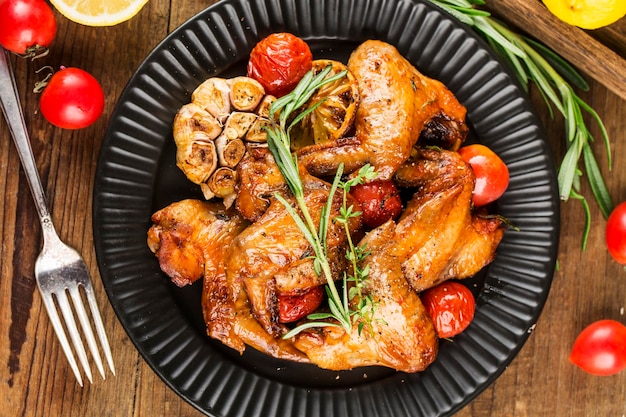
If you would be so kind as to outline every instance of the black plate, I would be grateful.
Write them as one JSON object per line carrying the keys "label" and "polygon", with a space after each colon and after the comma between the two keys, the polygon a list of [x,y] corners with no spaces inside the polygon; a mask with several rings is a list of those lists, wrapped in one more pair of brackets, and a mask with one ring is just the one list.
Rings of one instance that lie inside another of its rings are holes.
{"label": "black plate", "polygon": [[[291,417],[346,416],[439,416],[453,414],[499,376],[525,342],[544,304],[552,279],[558,243],[559,207],[554,165],[541,126],[523,91],[499,61],[473,33],[426,1],[344,0],[225,0],[196,15],[166,38],[144,61],[125,89],[115,110],[101,151],[94,191],[94,228],[97,258],[104,284],[113,307],[133,343],[156,373],[175,391],[200,410],[210,416],[276,416]],[[258,40],[276,31],[288,31],[307,39],[315,56],[345,60],[356,45],[370,37],[394,44],[420,71],[445,83],[468,109],[468,118],[475,138],[495,150],[507,163],[512,177],[509,188],[496,208],[521,230],[506,232],[495,261],[471,282],[477,296],[477,312],[472,325],[452,342],[442,341],[439,357],[425,372],[411,375],[380,368],[365,368],[344,372],[329,372],[316,367],[272,359],[249,348],[243,356],[206,337],[200,303],[201,284],[180,290],[169,283],[145,243],[152,213],[173,201],[202,195],[175,167],[175,149],[170,128],[177,108],[190,101],[190,94],[204,79],[218,74],[225,77],[243,74],[249,52]]]}

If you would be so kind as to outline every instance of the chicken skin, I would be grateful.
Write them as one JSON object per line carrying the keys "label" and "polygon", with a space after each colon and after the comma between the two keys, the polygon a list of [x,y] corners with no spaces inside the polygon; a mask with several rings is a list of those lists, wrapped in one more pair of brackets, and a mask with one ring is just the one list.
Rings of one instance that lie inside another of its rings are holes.
{"label": "chicken skin", "polygon": [[233,238],[241,232],[246,226],[247,222],[233,210],[226,210],[222,204],[186,199],[172,204],[156,212],[152,216],[153,225],[148,232],[148,246],[156,254],[161,268],[171,279],[174,284],[181,287],[192,283],[203,276],[207,270],[219,269],[218,263],[221,258],[221,250],[225,245],[229,245]]}
{"label": "chicken skin", "polygon": [[[258,219],[235,238],[229,250],[229,259],[227,265],[227,275],[232,287],[245,289],[254,315],[267,332],[277,337],[282,336],[288,329],[279,323],[279,308],[277,300],[279,294],[287,294],[291,295],[304,293],[312,288],[326,283],[326,278],[315,271],[313,249],[292,216],[280,201],[271,196],[268,208]],[[334,279],[339,279],[347,264],[345,253],[347,245],[347,238],[342,225],[332,221],[328,224],[327,239],[327,254]],[[301,170],[305,201],[313,221],[318,228],[322,210],[327,203],[330,188],[330,184],[309,175],[305,171]],[[337,216],[343,203],[341,193],[336,193],[331,208],[330,218]],[[360,217],[352,217],[349,222],[349,230],[357,237],[361,226]],[[267,180],[267,176],[261,175],[256,179],[250,179],[251,183],[260,184]],[[295,207],[295,201],[289,192],[282,196]],[[349,204],[356,204],[349,195]],[[266,162],[270,163],[274,159],[267,159]]]}
{"label": "chicken skin", "polygon": [[311,174],[323,177],[333,175],[339,164],[343,162],[345,172],[353,172],[367,163],[375,167],[380,180],[391,179],[396,170],[408,159],[415,144],[424,130],[429,142],[434,142],[438,133],[446,135],[438,144],[447,144],[447,148],[456,149],[465,138],[467,131],[465,122],[466,110],[443,84],[420,73],[391,45],[377,40],[367,40],[354,50],[348,62],[348,69],[358,81],[360,101],[354,121],[355,133],[354,138],[343,138],[334,142],[306,147],[299,151],[300,160]]}
{"label": "chicken skin", "polygon": [[403,243],[397,240],[395,223],[391,220],[371,231],[361,240],[360,245],[366,245],[372,253],[366,258],[364,266],[370,269],[363,291],[375,301],[374,315],[369,325],[365,325],[360,332],[357,324],[353,325],[352,332],[346,332],[342,327],[322,327],[306,330],[295,336],[295,346],[306,354],[312,362],[325,369],[338,370],[346,370],[362,366],[384,366],[406,372],[416,372],[424,370],[436,357],[438,349],[438,341],[432,320],[426,311],[417,293],[412,290],[403,275],[401,260],[392,250]]}
{"label": "chicken skin", "polygon": [[[407,206],[398,222],[397,234],[406,234],[404,240],[407,245],[401,249],[411,251],[410,257],[403,261],[402,267],[405,277],[415,291],[420,292],[445,280],[453,278],[461,279],[473,276],[494,259],[496,249],[504,234],[502,218],[483,216],[472,212],[471,200],[475,179],[471,167],[465,163],[457,152],[432,149],[418,149],[419,157],[403,165],[396,173],[395,180],[401,187],[419,187],[417,191]],[[413,225],[419,225],[418,231]]]}
{"label": "chicken skin", "polygon": [[350,333],[338,327],[326,327],[305,331],[295,337],[295,346],[306,354],[312,362],[323,368],[339,370],[361,366],[380,365],[407,372],[416,372],[424,369],[435,359],[438,344],[433,324],[419,298],[419,292],[449,278],[463,278],[473,275],[493,259],[495,249],[503,234],[500,220],[474,217],[471,211],[471,198],[475,179],[471,169],[456,152],[421,148],[418,160],[406,164],[397,172],[398,182],[404,186],[416,187],[416,191],[396,224],[391,220],[368,233],[359,244],[368,248],[371,254],[364,259],[362,268],[370,270],[363,290],[374,300],[374,317],[360,334],[356,324]]}

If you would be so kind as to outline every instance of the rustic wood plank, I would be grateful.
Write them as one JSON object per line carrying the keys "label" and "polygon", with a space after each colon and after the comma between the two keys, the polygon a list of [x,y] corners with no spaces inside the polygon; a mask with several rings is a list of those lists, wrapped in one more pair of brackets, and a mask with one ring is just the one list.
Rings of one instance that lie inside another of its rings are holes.
{"label": "rustic wood plank", "polygon": [[537,0],[501,0],[492,3],[489,9],[496,15],[502,18],[515,27],[522,30],[545,43],[574,65],[622,98],[626,100],[626,60],[615,52],[598,41],[581,29],[567,24],[553,15]]}

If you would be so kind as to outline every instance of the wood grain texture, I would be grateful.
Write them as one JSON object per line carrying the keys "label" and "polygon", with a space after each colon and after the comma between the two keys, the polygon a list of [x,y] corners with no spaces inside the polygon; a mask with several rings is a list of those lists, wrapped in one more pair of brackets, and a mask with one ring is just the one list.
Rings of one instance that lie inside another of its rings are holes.
{"label": "wood grain texture", "polygon": [[499,0],[490,3],[489,10],[513,26],[524,31],[552,48],[575,66],[622,98],[626,100],[626,60],[616,52],[597,40],[582,29],[566,24],[550,13],[539,0]]}
{"label": "wood grain texture", "polygon": [[[95,289],[112,347],[117,373],[103,380],[96,374],[93,384],[80,389],[69,369],[35,287],[33,269],[41,238],[34,207],[4,120],[0,120],[0,269],[0,415],[12,417],[198,417],[203,415],[177,396],[145,363],[128,338],[110,306],[98,273],[93,245],[91,201],[97,158],[110,115],[127,81],[144,58],[160,40],[188,18],[215,1],[197,0],[151,0],[133,20],[110,28],[90,28],[75,24],[58,15],[59,31],[50,55],[38,63],[13,59],[25,114],[40,172],[50,201],[53,218],[62,237],[82,253],[93,276]],[[462,417],[622,416],[626,414],[626,373],[604,378],[589,376],[568,363],[568,355],[575,336],[590,322],[609,317],[626,323],[626,272],[609,257],[605,249],[603,231],[605,223],[587,186],[583,185],[583,193],[590,202],[593,225],[587,251],[581,253],[580,246],[584,217],[580,203],[572,201],[562,204],[562,235],[559,251],[559,265],[548,301],[534,331],[518,355],[498,380],[457,414]],[[42,65],[81,67],[91,72],[101,81],[107,97],[105,114],[95,125],[79,131],[66,131],[52,127],[39,115],[36,95],[30,91],[38,76],[34,71]],[[601,141],[593,145],[605,174],[610,192],[616,202],[626,200],[626,100],[592,79],[591,90],[580,94],[601,116],[609,132],[615,164],[610,172],[606,169],[604,150]],[[540,96],[532,90],[531,97],[544,123],[556,158],[560,160],[564,150],[562,118],[551,119]],[[615,50],[626,50],[624,25],[620,23],[602,32],[603,40]],[[499,9],[509,3],[493,0],[490,4]],[[599,138],[598,128],[587,118],[593,134]]]}

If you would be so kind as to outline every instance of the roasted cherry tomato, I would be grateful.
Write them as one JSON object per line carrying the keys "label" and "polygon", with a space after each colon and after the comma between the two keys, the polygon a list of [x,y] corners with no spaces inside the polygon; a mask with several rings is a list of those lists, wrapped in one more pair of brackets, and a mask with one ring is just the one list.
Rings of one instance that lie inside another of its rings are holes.
{"label": "roasted cherry tomato", "polygon": [[626,368],[626,327],[621,323],[614,320],[601,320],[591,324],[583,330],[575,340],[572,351],[570,355],[570,361],[577,366],[589,373],[603,376],[615,374]]}
{"label": "roasted cherry tomato", "polygon": [[472,168],[476,178],[475,186],[472,200],[475,206],[483,206],[497,200],[504,193],[508,186],[509,182],[509,172],[506,165],[499,156],[486,146],[479,144],[473,144],[460,148],[458,152],[461,156]]}
{"label": "roasted cherry tomato", "polygon": [[0,0],[0,44],[6,49],[18,54],[32,56],[39,54],[49,46],[56,35],[57,25],[53,11],[46,1],[42,0]]}
{"label": "roasted cherry tomato", "polygon": [[78,68],[63,68],[58,72],[54,74],[43,91],[40,100],[40,108],[43,115],[49,122],[59,127],[67,129],[77,129],[86,127],[96,121],[103,112],[105,101],[104,93],[98,81],[86,71]]}
{"label": "roasted cherry tomato", "polygon": [[247,69],[247,75],[259,81],[265,89],[266,93],[279,97],[291,91],[308,71],[312,68],[312,53],[307,43],[300,38],[290,33],[274,33],[261,40],[251,51]]}
{"label": "roasted cherry tomato", "polygon": [[279,312],[279,321],[282,323],[288,323],[297,321],[314,312],[320,305],[323,299],[324,290],[322,286],[312,288],[303,294],[293,295],[278,294]]}
{"label": "roasted cherry tomato", "polygon": [[383,181],[378,181],[362,184],[352,187],[350,192],[359,204],[362,214],[362,223],[370,228],[374,228],[384,223],[388,220],[396,217],[402,212],[402,203],[399,191],[395,184],[391,180]]}
{"label": "roasted cherry tomato", "polygon": [[453,281],[447,281],[425,291],[421,294],[421,299],[426,309],[433,321],[437,332],[440,338],[447,338],[452,337],[460,333],[468,327],[474,317],[475,309],[475,300],[473,294],[467,287],[460,283]]}
{"label": "roasted cherry tomato", "polygon": [[607,221],[605,235],[607,247],[611,255],[618,263],[626,265],[626,202],[623,202],[613,209]]}

